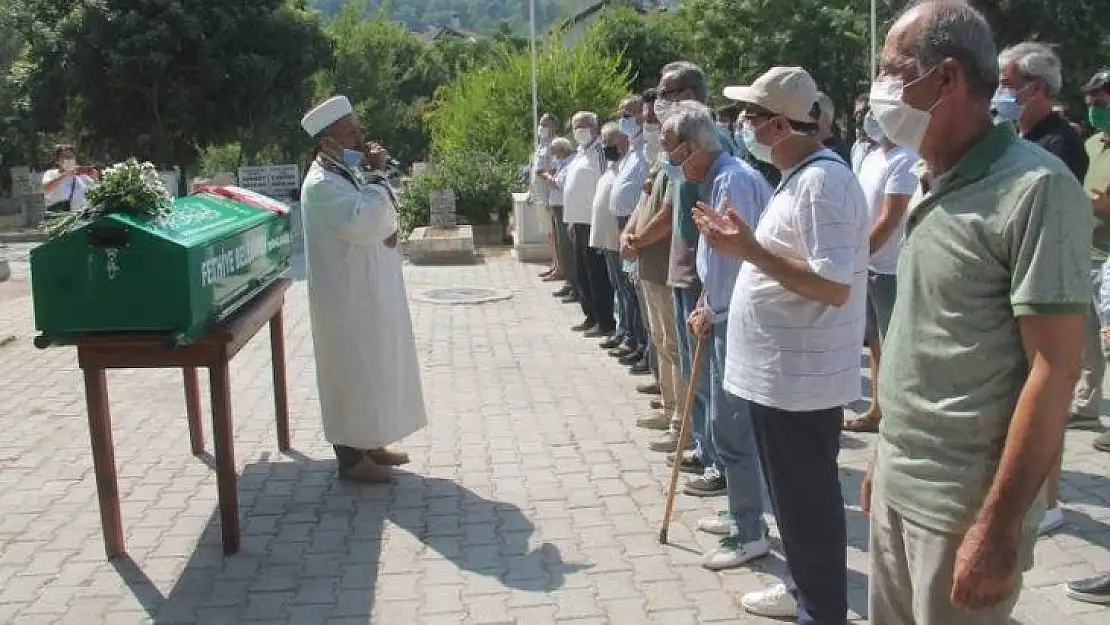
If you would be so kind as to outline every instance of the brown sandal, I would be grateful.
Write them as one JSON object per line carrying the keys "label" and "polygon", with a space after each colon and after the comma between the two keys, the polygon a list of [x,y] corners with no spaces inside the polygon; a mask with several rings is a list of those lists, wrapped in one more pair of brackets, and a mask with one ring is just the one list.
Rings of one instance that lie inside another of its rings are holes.
{"label": "brown sandal", "polygon": [[877,432],[881,421],[881,416],[860,416],[843,423],[842,430],[858,433],[873,433]]}

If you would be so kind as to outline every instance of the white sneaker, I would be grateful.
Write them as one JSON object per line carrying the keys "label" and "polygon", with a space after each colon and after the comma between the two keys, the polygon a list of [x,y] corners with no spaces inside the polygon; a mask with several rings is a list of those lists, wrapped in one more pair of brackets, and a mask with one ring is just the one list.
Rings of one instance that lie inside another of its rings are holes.
{"label": "white sneaker", "polygon": [[697,528],[701,531],[711,534],[725,536],[731,535],[733,522],[731,516],[727,510],[718,513],[717,515],[700,519],[697,524]]}
{"label": "white sneaker", "polygon": [[773,618],[796,618],[797,608],[796,600],[784,584],[780,583],[766,590],[753,592],[743,595],[741,602],[743,608],[748,612],[755,615]]}
{"label": "white sneaker", "polygon": [[769,551],[769,544],[765,539],[761,539],[746,543],[741,543],[739,537],[727,536],[720,540],[719,548],[707,555],[703,562],[703,567],[712,570],[719,570],[737,567],[751,561],[767,555]]}
{"label": "white sneaker", "polygon": [[1046,535],[1063,526],[1065,522],[1065,519],[1062,510],[1058,507],[1047,509],[1038,529],[1038,535]]}

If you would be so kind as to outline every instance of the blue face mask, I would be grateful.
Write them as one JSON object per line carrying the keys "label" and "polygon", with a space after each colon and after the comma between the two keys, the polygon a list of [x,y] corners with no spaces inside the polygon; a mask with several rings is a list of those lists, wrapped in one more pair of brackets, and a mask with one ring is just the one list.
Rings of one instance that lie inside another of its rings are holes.
{"label": "blue face mask", "polygon": [[1019,118],[1023,110],[1023,106],[1019,101],[1017,91],[1009,88],[999,87],[991,102],[992,108],[996,113],[996,120],[1003,121],[1016,122]]}
{"label": "blue face mask", "polygon": [[361,165],[365,155],[360,151],[348,149],[343,149],[342,160],[347,167],[353,169]]}
{"label": "blue face mask", "polygon": [[767,163],[771,163],[772,153],[772,148],[758,142],[756,138],[756,130],[746,124],[741,131],[742,139],[749,153],[758,160]]}
{"label": "blue face mask", "polygon": [[680,182],[684,180],[684,177],[681,165],[674,164],[671,160],[669,154],[663,152],[660,157],[661,161],[661,165],[668,179],[676,182]]}

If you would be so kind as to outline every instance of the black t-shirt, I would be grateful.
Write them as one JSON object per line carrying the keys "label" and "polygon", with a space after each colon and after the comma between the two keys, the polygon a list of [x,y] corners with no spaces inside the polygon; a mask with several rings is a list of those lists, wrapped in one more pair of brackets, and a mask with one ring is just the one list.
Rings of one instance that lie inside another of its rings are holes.
{"label": "black t-shirt", "polygon": [[834,134],[827,138],[821,143],[826,147],[839,155],[850,167],[851,161],[850,149],[844,141]]}
{"label": "black t-shirt", "polygon": [[1081,183],[1084,179],[1089,165],[1089,161],[1082,138],[1071,126],[1068,121],[1057,113],[1053,112],[1043,119],[1025,134],[1023,138],[1037,144],[1063,161]]}

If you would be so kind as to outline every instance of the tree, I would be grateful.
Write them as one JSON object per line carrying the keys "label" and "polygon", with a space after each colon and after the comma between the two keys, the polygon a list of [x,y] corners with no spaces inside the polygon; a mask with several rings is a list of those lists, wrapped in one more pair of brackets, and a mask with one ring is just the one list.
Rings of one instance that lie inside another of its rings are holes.
{"label": "tree", "polygon": [[118,158],[134,155],[165,165],[194,163],[202,146],[241,138],[247,146],[258,142],[258,134],[268,128],[289,126],[306,107],[311,97],[310,76],[330,58],[327,42],[315,18],[299,0],[225,0],[218,2],[199,0],[104,0],[94,3],[65,0],[28,0],[28,57],[36,63],[23,85],[34,104],[34,121],[42,130],[63,130],[68,119],[75,138],[96,144],[100,153]]}
{"label": "tree", "polygon": [[587,36],[593,38],[601,50],[610,56],[620,56],[629,68],[632,90],[638,93],[657,85],[661,68],[670,62],[684,58],[687,53],[680,22],[666,13],[652,13],[644,16],[624,6],[607,12],[591,28]]}

